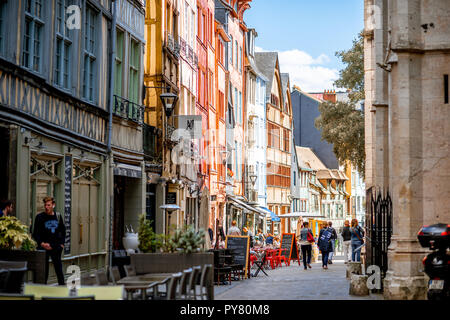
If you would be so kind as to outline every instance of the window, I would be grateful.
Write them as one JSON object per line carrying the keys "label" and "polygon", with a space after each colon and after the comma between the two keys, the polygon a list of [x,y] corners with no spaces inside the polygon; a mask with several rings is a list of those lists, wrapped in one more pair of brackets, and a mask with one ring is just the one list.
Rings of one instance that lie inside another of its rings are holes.
{"label": "window", "polygon": [[241,125],[243,122],[243,118],[242,120],[243,115],[242,98],[242,92],[239,91],[239,117]]}
{"label": "window", "polygon": [[193,47],[194,47],[195,35],[196,35],[195,24],[195,14],[194,10],[191,10],[191,18],[190,23],[191,21],[190,38],[190,46]]}
{"label": "window", "polygon": [[233,38],[234,37],[230,36],[231,41],[229,43],[229,61],[232,66],[233,64],[233,56],[234,58],[233,49]]}
{"label": "window", "polygon": [[37,72],[41,72],[41,67],[42,45],[44,24],[43,17],[44,6],[42,0],[29,0],[25,2],[25,24],[22,57],[22,65],[26,68]]}
{"label": "window", "polygon": [[242,73],[242,47],[239,47],[239,53],[238,64],[239,72]]}
{"label": "window", "polygon": [[238,180],[238,144],[236,140],[235,142],[235,147],[234,154],[235,162],[234,169],[235,175],[235,179]]}
{"label": "window", "polygon": [[4,15],[6,11],[6,7],[7,3],[3,2],[0,1],[0,54],[4,54],[5,42],[4,34],[5,36],[5,28],[4,19],[5,19]]}
{"label": "window", "polygon": [[280,128],[274,124],[268,123],[268,147],[276,149],[280,149]]}
{"label": "window", "polygon": [[135,41],[136,40],[131,40],[130,49],[130,57],[129,64],[130,68],[129,75],[129,88],[128,99],[133,102],[137,104],[139,103],[139,88],[140,88],[139,84],[140,62],[140,47],[139,42]]}
{"label": "window", "polygon": [[218,113],[219,117],[224,118],[224,112],[225,108],[224,104],[225,102],[224,95],[225,94],[220,91],[219,92],[218,100],[219,104],[218,102],[219,109],[218,107]]}
{"label": "window", "polygon": [[96,24],[97,14],[91,7],[87,6],[85,11],[84,40],[84,50],[83,73],[83,98],[88,100],[94,102],[95,98],[96,66],[96,59],[95,50],[96,46],[95,31]]}
{"label": "window", "polygon": [[275,164],[269,163],[267,165],[267,185],[269,185],[281,187],[290,188],[291,184],[290,175],[290,167]]}
{"label": "window", "polygon": [[220,63],[224,66],[225,64],[224,45],[224,44],[222,40],[220,38],[218,41],[218,59]]}
{"label": "window", "polygon": [[290,143],[289,134],[289,130],[285,129],[283,129],[284,133],[283,131],[284,146],[283,150],[286,152],[289,152],[290,150]]}
{"label": "window", "polygon": [[234,65],[237,69],[238,65],[238,43],[236,39],[235,42],[235,52]]}
{"label": "window", "polygon": [[272,93],[271,96],[271,104],[279,108],[280,106],[280,102],[278,97]]}
{"label": "window", "polygon": [[206,18],[205,14],[202,13],[202,29],[203,27],[202,32],[202,41],[205,45],[206,44],[207,32],[207,27]]}
{"label": "window", "polygon": [[237,97],[237,88],[234,88],[234,113],[235,111],[234,116],[234,120],[235,118],[236,123],[239,123],[239,105]]}
{"label": "window", "polygon": [[124,45],[123,47],[124,41],[124,34],[121,30],[117,30],[116,35],[116,52],[115,59],[116,63],[115,68],[115,75],[114,94],[121,97],[123,96],[123,87],[122,89],[123,83],[122,84],[123,76],[123,55]]}
{"label": "window", "polygon": [[211,13],[208,15],[210,16],[209,31],[209,39],[208,39],[210,43],[212,43],[214,36],[213,32],[214,28],[214,23],[213,14]]}
{"label": "window", "polygon": [[70,37],[71,31],[66,28],[65,13],[67,9],[68,5],[68,0],[58,0],[55,13],[56,17],[55,29],[56,39],[55,62],[55,69],[54,82],[58,85],[69,90],[70,86],[70,79],[69,75],[70,65],[70,55],[72,42]]}

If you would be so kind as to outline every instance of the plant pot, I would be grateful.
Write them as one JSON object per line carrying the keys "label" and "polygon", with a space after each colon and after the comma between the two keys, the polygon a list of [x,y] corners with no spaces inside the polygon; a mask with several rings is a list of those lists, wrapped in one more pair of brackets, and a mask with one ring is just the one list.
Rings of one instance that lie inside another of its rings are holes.
{"label": "plant pot", "polygon": [[0,260],[13,261],[27,261],[27,269],[33,273],[33,277],[32,281],[35,283],[45,283],[45,275],[46,257],[46,253],[44,250],[30,251],[16,250],[12,250],[0,249]]}

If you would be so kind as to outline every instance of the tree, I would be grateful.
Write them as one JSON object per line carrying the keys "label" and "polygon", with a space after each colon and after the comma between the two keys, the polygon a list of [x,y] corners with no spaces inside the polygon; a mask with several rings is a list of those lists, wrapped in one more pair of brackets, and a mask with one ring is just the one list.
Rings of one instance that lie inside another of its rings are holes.
{"label": "tree", "polygon": [[333,145],[333,150],[340,163],[343,163],[348,160],[355,166],[361,175],[364,176],[365,168],[364,125],[364,114],[360,111],[356,109],[356,105],[364,98],[364,46],[362,33],[354,40],[352,48],[347,51],[338,51],[336,54],[346,66],[340,72],[340,78],[333,83],[340,88],[344,88],[349,90],[349,102],[324,102],[319,106],[320,116],[315,120],[315,125],[322,133],[322,139]]}

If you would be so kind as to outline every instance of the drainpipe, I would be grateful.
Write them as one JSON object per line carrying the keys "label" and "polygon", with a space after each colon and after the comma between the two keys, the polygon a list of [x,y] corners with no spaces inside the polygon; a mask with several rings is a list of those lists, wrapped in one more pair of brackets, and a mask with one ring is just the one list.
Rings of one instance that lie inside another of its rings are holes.
{"label": "drainpipe", "polygon": [[[111,148],[113,118],[114,86],[115,63],[116,45],[116,1],[114,0],[112,2],[112,10],[111,39],[110,66],[111,71],[109,77],[109,111],[108,134],[107,149],[109,156],[109,163],[111,167],[113,161],[112,146]],[[112,268],[113,228],[114,199],[114,191],[113,187],[114,181],[114,172],[110,177],[110,182],[111,184],[108,189],[109,191],[110,202],[109,223],[109,267]]]}

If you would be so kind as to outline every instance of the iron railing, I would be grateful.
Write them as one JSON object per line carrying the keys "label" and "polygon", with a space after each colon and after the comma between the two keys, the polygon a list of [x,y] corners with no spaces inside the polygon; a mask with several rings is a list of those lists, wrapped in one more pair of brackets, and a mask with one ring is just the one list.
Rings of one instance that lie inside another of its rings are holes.
{"label": "iron railing", "polygon": [[175,56],[179,58],[180,54],[180,45],[178,39],[173,36],[174,35],[166,31],[165,41],[165,45],[168,50]]}
{"label": "iron railing", "polygon": [[119,96],[114,95],[114,103],[113,114],[120,117],[130,120],[139,124],[143,123],[144,110],[145,110],[144,106],[137,104]]}
{"label": "iron railing", "polygon": [[366,244],[366,266],[375,265],[380,266],[382,279],[384,278],[388,269],[388,248],[391,242],[393,213],[392,208],[392,200],[389,191],[386,192],[372,188],[367,190],[366,197],[367,201],[366,224],[366,239],[368,240]]}

